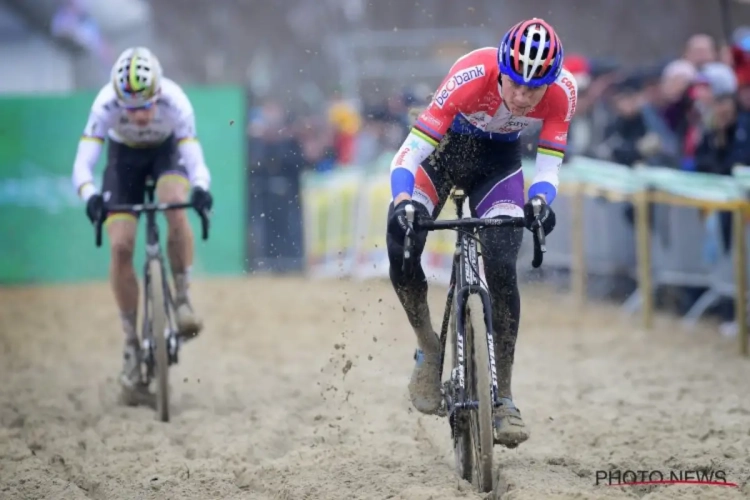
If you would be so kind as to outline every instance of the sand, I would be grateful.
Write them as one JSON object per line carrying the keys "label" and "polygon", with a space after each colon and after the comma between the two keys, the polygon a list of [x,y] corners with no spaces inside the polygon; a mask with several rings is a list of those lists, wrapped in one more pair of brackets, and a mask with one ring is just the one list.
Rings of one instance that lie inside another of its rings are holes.
{"label": "sand", "polygon": [[[643,332],[611,305],[590,304],[580,311],[565,297],[537,287],[523,289],[523,313],[514,384],[515,398],[531,430],[531,439],[514,450],[496,449],[497,491],[482,496],[456,477],[447,420],[418,414],[410,408],[406,392],[415,341],[390,285],[384,282],[324,281],[268,277],[200,281],[194,285],[195,302],[207,321],[203,335],[183,348],[180,364],[171,369],[172,421],[160,424],[148,407],[127,408],[117,404],[121,341],[116,311],[107,284],[0,289],[0,499],[323,499],[382,499],[435,500],[494,498],[521,500],[624,498],[727,499],[750,497],[750,360],[738,357],[734,346],[709,328],[689,334],[671,320],[660,317],[653,332]],[[674,470],[719,469],[739,487],[675,486],[612,487],[594,484],[597,469]],[[430,293],[434,317],[441,311],[444,290],[434,285]]]}

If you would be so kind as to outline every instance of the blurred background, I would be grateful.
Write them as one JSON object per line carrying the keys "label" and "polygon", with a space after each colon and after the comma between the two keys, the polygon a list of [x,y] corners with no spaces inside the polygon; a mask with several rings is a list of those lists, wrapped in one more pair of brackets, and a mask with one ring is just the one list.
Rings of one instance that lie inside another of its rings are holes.
{"label": "blurred background", "polygon": [[[16,214],[3,222],[1,283],[65,281],[105,277],[106,252],[89,248],[89,229],[69,181],[77,139],[96,91],[107,82],[116,54],[130,45],[148,45],[160,59],[166,75],[187,88],[196,108],[199,130],[214,177],[214,190],[220,205],[211,258],[201,260],[202,270],[209,273],[298,272],[306,266],[299,181],[303,172],[330,172],[355,167],[383,170],[409,130],[413,112],[424,106],[454,60],[474,48],[496,45],[506,29],[523,18],[542,17],[554,26],[565,44],[567,68],[578,77],[579,99],[566,162],[579,156],[626,166],[653,165],[683,171],[730,175],[732,166],[750,164],[750,2],[738,0],[468,0],[282,0],[0,0],[0,200],[0,210]],[[685,313],[711,285],[700,282],[697,286],[677,286],[676,308]],[[524,136],[528,156],[533,158],[535,136],[533,129]],[[730,321],[731,304],[715,313]],[[727,233],[727,219],[714,219]],[[620,286],[611,285],[599,294],[607,295]],[[78,260],[87,264],[62,265]],[[625,223],[620,231],[634,230]]]}

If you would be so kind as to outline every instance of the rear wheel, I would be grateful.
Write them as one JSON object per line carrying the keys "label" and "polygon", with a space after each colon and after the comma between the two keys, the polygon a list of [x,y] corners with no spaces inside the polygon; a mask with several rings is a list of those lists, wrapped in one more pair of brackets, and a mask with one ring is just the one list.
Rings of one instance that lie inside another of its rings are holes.
{"label": "rear wheel", "polygon": [[153,339],[156,377],[156,402],[158,418],[163,422],[169,422],[169,358],[167,338],[168,317],[167,316],[164,289],[164,276],[162,264],[159,259],[152,259],[149,264],[150,293],[151,301],[151,330]]}
{"label": "rear wheel", "polygon": [[480,492],[486,493],[492,491],[493,485],[493,423],[492,418],[493,408],[489,345],[488,345],[483,303],[479,294],[471,294],[468,299],[466,309],[467,399],[478,401],[478,408],[469,412],[469,426],[474,467],[473,482]]}

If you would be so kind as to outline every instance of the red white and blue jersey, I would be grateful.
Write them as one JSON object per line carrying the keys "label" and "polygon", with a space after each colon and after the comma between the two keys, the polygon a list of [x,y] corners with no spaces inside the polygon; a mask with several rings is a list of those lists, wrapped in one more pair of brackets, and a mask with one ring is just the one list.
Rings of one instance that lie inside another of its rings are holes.
{"label": "red white and blue jersey", "polygon": [[400,193],[412,194],[414,186],[414,176],[419,166],[434,150],[448,131],[480,138],[501,141],[516,141],[524,129],[536,123],[542,123],[536,161],[537,169],[529,195],[545,194],[549,203],[554,198],[559,181],[558,174],[566,147],[569,124],[575,112],[577,97],[577,85],[573,75],[563,69],[560,75],[547,89],[540,102],[526,116],[513,116],[503,102],[502,89],[499,83],[498,48],[482,48],[471,52],[458,60],[440,85],[430,104],[419,116],[408,137],[395,157],[391,167],[391,186],[394,199]]}

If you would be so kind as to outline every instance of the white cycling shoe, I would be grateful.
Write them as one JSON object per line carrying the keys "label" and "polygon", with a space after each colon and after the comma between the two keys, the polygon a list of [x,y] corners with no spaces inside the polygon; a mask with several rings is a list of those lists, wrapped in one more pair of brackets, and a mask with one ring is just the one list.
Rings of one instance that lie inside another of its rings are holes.
{"label": "white cycling shoe", "polygon": [[186,299],[178,299],[175,304],[175,309],[177,328],[180,336],[190,338],[196,337],[203,328],[203,321],[196,313],[189,300],[185,298]]}
{"label": "white cycling shoe", "polygon": [[127,342],[123,350],[123,366],[118,378],[121,388],[121,401],[125,404],[131,406],[137,405],[142,401],[143,386],[141,378],[141,355],[140,348],[137,343]]}

